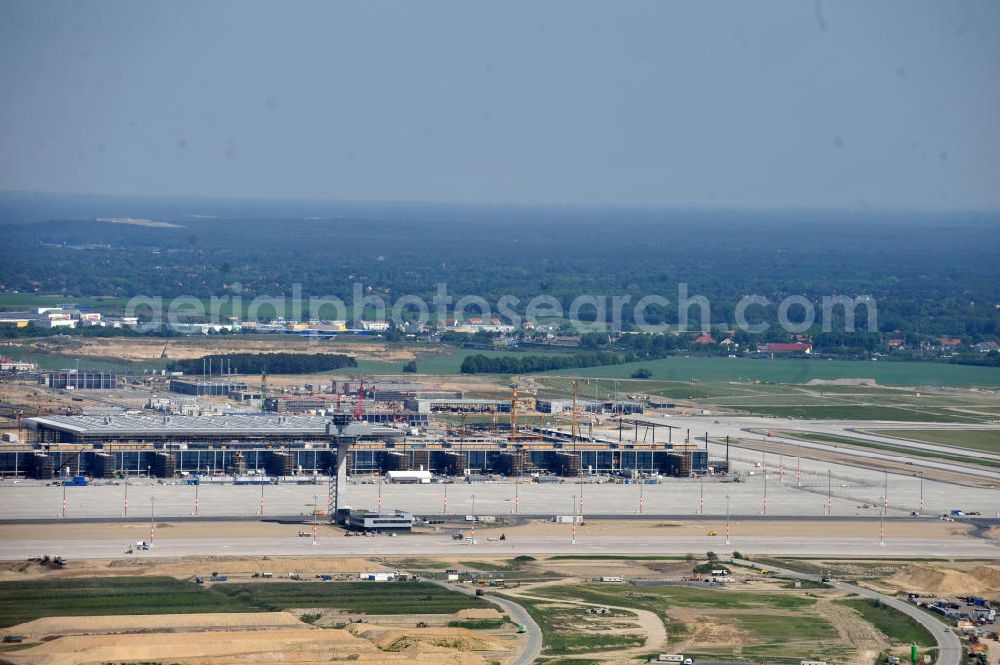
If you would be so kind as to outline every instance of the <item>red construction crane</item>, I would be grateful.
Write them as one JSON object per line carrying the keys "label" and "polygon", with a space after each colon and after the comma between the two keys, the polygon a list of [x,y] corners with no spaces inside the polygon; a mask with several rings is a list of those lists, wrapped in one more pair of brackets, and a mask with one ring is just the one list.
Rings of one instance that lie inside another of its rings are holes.
{"label": "red construction crane", "polygon": [[359,379],[358,401],[353,411],[353,416],[355,420],[361,420],[364,414],[364,394],[363,379]]}

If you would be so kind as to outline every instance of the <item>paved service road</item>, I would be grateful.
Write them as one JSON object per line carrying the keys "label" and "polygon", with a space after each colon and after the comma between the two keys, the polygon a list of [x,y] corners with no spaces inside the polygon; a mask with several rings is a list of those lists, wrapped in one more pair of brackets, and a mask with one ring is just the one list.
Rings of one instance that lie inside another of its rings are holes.
{"label": "paved service road", "polygon": [[[527,630],[527,642],[523,650],[515,659],[511,661],[510,665],[531,665],[539,655],[543,646],[542,635],[540,628],[530,615],[523,607],[509,599],[492,594],[487,594],[484,599],[499,606],[511,617],[512,621],[525,626]],[[440,581],[433,582],[451,591],[455,591],[469,595],[474,595],[475,591],[459,585],[448,584]]]}
{"label": "paved service road", "polygon": [[[937,665],[959,665],[962,655],[962,649],[960,641],[955,633],[934,617],[913,605],[890,596],[862,587],[844,582],[833,582],[838,588],[872,599],[876,599],[888,606],[909,616],[926,628],[936,640],[939,647],[939,653]],[[790,578],[814,581],[820,581],[820,576],[802,573],[769,565],[768,569]],[[752,561],[734,560],[735,563],[750,566],[756,565]]]}
{"label": "paved service road", "polygon": [[[432,556],[513,556],[524,554],[682,555],[687,553],[712,550],[724,555],[736,550],[775,555],[846,557],[854,556],[953,557],[959,546],[963,557],[992,559],[1000,556],[1000,542],[988,539],[964,539],[958,545],[954,538],[927,538],[887,539],[881,546],[875,533],[872,538],[841,537],[819,538],[768,536],[742,536],[725,545],[723,537],[619,536],[578,536],[574,545],[568,532],[565,536],[515,536],[501,542],[480,541],[473,545],[440,535],[416,535],[368,538],[320,537],[314,547],[309,539],[292,537],[157,538],[152,549],[137,556],[146,557],[173,557],[199,555],[245,556]],[[0,539],[0,560],[19,560],[46,554],[74,559],[120,558],[130,541],[126,533],[116,540],[60,538],[58,528],[54,527],[52,537],[43,539]]]}

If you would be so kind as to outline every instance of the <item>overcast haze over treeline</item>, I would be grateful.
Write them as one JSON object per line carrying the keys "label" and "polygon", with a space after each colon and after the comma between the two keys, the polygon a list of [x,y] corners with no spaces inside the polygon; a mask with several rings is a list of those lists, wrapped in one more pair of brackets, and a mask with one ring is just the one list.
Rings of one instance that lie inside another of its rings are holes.
{"label": "overcast haze over treeline", "polygon": [[578,2],[214,2],[180,3],[7,1],[0,3],[0,190],[160,196],[742,208],[1000,209],[1000,4],[993,2]]}

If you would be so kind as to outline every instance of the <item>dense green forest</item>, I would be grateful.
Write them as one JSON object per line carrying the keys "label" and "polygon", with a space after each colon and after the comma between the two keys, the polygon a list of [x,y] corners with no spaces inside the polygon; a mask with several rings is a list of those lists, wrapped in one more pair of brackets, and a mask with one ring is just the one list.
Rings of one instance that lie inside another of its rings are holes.
{"label": "dense green forest", "polygon": [[520,354],[498,357],[492,357],[478,354],[466,357],[462,363],[460,371],[465,374],[496,373],[510,374],[539,372],[558,369],[570,369],[613,365],[638,359],[630,354],[621,355],[609,352],[591,352],[550,356],[527,354]]}
{"label": "dense green forest", "polygon": [[[754,309],[750,320],[776,322],[778,301],[801,293],[814,302],[827,295],[871,295],[877,301],[879,331],[907,334],[994,337],[1000,334],[1000,219],[988,213],[762,212],[624,210],[600,209],[376,205],[321,203],[233,203],[106,199],[31,201],[0,197],[0,228],[3,234],[0,290],[66,296],[228,296],[240,291],[246,300],[256,295],[292,296],[300,286],[303,297],[332,295],[350,302],[355,283],[367,294],[389,301],[408,293],[430,299],[442,283],[453,298],[475,294],[493,305],[504,294],[517,297],[516,312],[533,296],[550,294],[565,308],[579,295],[642,297],[661,294],[671,302],[646,308],[648,323],[677,323],[678,284],[710,300],[712,324],[731,325],[736,304],[747,293],[766,297],[774,304]],[[177,226],[152,227],[94,221],[102,216],[132,216],[171,222]],[[581,310],[581,319],[595,318],[593,307]],[[864,347],[865,339],[850,339],[849,346]],[[827,337],[830,347],[844,347],[843,342]],[[302,317],[328,314],[305,310]]]}
{"label": "dense green forest", "polygon": [[307,374],[358,366],[354,358],[341,354],[271,353],[237,353],[235,354],[214,354],[195,359],[176,360],[167,365],[169,371],[180,371],[186,374],[199,374],[204,371],[206,366],[211,367],[217,372],[224,368],[238,374],[256,374],[260,373],[283,374]]}

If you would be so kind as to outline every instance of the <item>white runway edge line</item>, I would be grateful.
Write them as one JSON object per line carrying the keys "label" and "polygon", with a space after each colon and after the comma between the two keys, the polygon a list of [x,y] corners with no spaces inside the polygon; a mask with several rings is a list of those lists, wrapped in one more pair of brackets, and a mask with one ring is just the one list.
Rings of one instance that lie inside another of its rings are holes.
{"label": "white runway edge line", "polygon": [[[466,544],[441,535],[411,535],[394,538],[367,538],[319,537],[314,547],[308,538],[233,538],[159,539],[151,549],[135,556],[149,558],[209,555],[238,556],[465,556],[473,553],[482,556],[501,556],[563,554],[652,555],[681,555],[712,550],[722,554],[736,550],[759,554],[795,556],[864,557],[937,557],[1000,558],[1000,542],[986,539],[887,539],[881,546],[876,532],[869,538],[733,537],[729,546],[724,544],[724,537],[612,536],[578,536],[574,546],[567,531],[566,535],[509,537],[503,542],[480,541],[475,545]],[[21,560],[44,554],[72,559],[110,559],[122,557],[129,538],[124,535],[118,540],[63,540],[56,537],[44,539],[4,540],[0,543],[0,560]]]}

